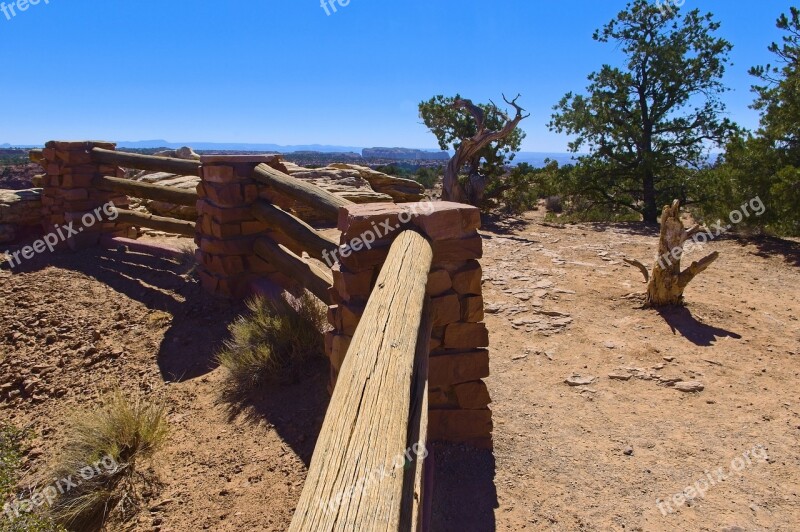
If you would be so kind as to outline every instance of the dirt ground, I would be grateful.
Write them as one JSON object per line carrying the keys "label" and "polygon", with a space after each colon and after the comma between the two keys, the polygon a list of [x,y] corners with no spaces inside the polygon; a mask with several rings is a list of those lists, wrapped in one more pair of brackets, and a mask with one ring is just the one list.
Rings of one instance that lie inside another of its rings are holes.
{"label": "dirt ground", "polygon": [[[649,262],[656,253],[657,234],[636,224],[543,225],[539,214],[485,229],[484,287],[491,338],[492,375],[487,381],[494,400],[494,453],[447,446],[435,448],[434,531],[545,530],[708,530],[715,531],[796,530],[800,528],[800,368],[800,242],[787,240],[723,238],[705,246],[723,256],[686,290],[687,307],[664,312],[641,309],[644,286],[639,271],[622,263],[623,256]],[[40,257],[12,276],[0,270],[0,417],[34,429],[37,436],[26,458],[26,482],[40,478],[58,448],[72,411],[93,406],[104,392],[117,388],[161,399],[169,406],[170,440],[152,468],[161,483],[144,492],[142,509],[129,523],[112,522],[110,530],[192,531],[286,530],[296,504],[327,404],[326,367],[323,360],[298,384],[264,389],[236,408],[222,399],[223,374],[212,358],[241,306],[209,300],[189,273],[190,265],[118,250],[94,250]],[[697,483],[705,495],[677,505],[672,496]],[[691,393],[674,388],[677,381],[698,381],[705,389]],[[564,381],[579,376],[591,384],[572,386]]]}

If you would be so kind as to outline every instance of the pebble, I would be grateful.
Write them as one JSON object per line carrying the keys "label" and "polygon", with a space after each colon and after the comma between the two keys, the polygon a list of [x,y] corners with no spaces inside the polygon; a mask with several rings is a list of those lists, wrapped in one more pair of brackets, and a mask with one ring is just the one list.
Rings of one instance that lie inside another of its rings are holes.
{"label": "pebble", "polygon": [[683,392],[690,393],[703,391],[705,387],[701,382],[695,381],[682,381],[675,383],[674,387],[678,390]]}

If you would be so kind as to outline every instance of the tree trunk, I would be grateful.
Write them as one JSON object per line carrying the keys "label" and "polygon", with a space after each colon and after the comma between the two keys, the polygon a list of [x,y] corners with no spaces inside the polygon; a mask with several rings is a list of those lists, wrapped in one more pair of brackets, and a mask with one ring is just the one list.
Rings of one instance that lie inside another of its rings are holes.
{"label": "tree trunk", "polygon": [[656,200],[655,181],[652,169],[646,169],[643,184],[643,198],[644,202],[643,217],[643,221],[648,224],[656,224],[658,221],[658,214]]}
{"label": "tree trunk", "polygon": [[699,225],[686,230],[680,219],[680,200],[675,200],[671,206],[665,206],[662,212],[658,257],[650,275],[644,265],[637,261],[625,259],[626,262],[639,268],[643,273],[648,286],[646,305],[652,307],[658,307],[683,304],[683,294],[685,289],[692,280],[711,265],[719,256],[719,252],[714,252],[700,260],[694,262],[685,270],[681,272],[681,260],[684,244],[700,231]]}
{"label": "tree trunk", "polygon": [[[486,177],[479,173],[480,159],[479,153],[488,145],[504,138],[511,134],[516,128],[520,121],[529,116],[521,114],[524,110],[516,104],[518,97],[511,101],[503,99],[516,109],[516,116],[512,119],[508,118],[503,128],[499,131],[487,130],[485,123],[486,119],[484,111],[469,100],[459,99],[454,102],[453,108],[467,110],[477,123],[477,133],[471,138],[462,140],[455,154],[446,167],[443,182],[442,200],[478,205],[483,201],[484,192],[487,185]],[[466,188],[459,181],[459,174],[467,163],[470,163],[470,173]]]}

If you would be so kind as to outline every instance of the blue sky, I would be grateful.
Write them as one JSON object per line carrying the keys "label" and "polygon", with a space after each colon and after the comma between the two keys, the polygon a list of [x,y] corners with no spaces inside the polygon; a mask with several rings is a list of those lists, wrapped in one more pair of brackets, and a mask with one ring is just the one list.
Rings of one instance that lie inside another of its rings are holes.
{"label": "blue sky", "polygon": [[[624,0],[354,0],[327,16],[317,0],[236,0],[220,1],[158,0],[42,0],[9,20],[0,12],[0,45],[2,49],[2,111],[0,143],[39,144],[52,138],[69,139],[203,141],[434,148],[437,142],[418,119],[417,103],[436,94],[460,93],[477,101],[501,100],[501,93],[522,95],[520,101],[533,115],[522,124],[528,134],[524,151],[566,151],[567,138],[547,131],[552,107],[566,91],[581,91],[586,85],[586,75],[606,62],[618,61],[613,46],[594,42],[590,36],[626,5]],[[752,100],[748,67],[772,60],[765,47],[781,36],[774,26],[775,19],[793,4],[776,0],[685,0],[685,8],[712,11],[722,23],[720,34],[734,43],[733,62],[724,82],[734,90],[724,96],[731,117],[747,128],[757,126],[757,115],[747,108]]]}

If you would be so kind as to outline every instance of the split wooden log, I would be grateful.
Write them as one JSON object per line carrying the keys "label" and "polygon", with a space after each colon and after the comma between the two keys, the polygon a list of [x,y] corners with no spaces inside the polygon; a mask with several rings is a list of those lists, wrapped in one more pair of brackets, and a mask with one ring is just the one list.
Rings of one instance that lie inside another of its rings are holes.
{"label": "split wooden log", "polygon": [[253,204],[252,213],[257,219],[269,225],[270,229],[278,231],[289,239],[294,247],[293,251],[299,255],[304,251],[314,258],[324,262],[332,261],[331,256],[338,247],[337,243],[321,234],[303,221],[264,200],[259,200]]}
{"label": "split wooden log", "polygon": [[174,158],[145,155],[108,150],[100,148],[92,148],[92,159],[97,163],[142,170],[170,173],[178,175],[200,176],[200,171],[201,165],[200,161],[188,160]]}
{"label": "split wooden log", "polygon": [[161,217],[149,214],[144,214],[139,212],[121,209],[117,209],[118,216],[114,221],[120,223],[126,223],[138,227],[143,227],[168,233],[192,237],[196,236],[196,224],[192,222],[166,217]]}
{"label": "split wooden log", "polygon": [[267,238],[262,238],[255,241],[253,247],[255,254],[275,267],[289,277],[298,280],[300,284],[328,305],[332,304],[329,290],[333,285],[333,276],[331,272],[305,260],[282,246]]}
{"label": "split wooden log", "polygon": [[105,176],[99,176],[94,178],[92,182],[93,186],[100,190],[106,190],[120,193],[137,198],[159,201],[186,206],[195,206],[199,196],[194,190],[187,190],[141,182],[120,178]]}
{"label": "split wooden log", "polygon": [[272,188],[276,191],[304,204],[315,208],[329,221],[338,222],[339,208],[352,205],[351,201],[336,195],[320,187],[291,176],[264,164],[259,164],[253,174],[253,178],[260,183]]}
{"label": "split wooden log", "polygon": [[[422,414],[425,402],[418,395],[424,388],[414,374],[422,368],[418,359],[429,355],[418,339],[429,332],[423,316],[427,280],[433,257],[432,247],[425,237],[412,231],[405,231],[393,244],[348,350],[316,446],[302,494],[289,530],[293,532],[351,531],[390,532],[409,529],[409,520],[417,519],[420,511],[408,507],[403,495],[411,493],[408,484],[417,476],[404,473],[407,459],[417,460],[422,449],[408,438],[416,432],[410,425],[425,422],[416,414]],[[421,425],[420,435],[428,432]]]}
{"label": "split wooden log", "polygon": [[696,225],[691,228],[686,229],[680,219],[680,200],[675,200],[671,206],[665,206],[662,212],[658,257],[650,275],[643,264],[636,260],[624,259],[626,263],[630,264],[642,270],[648,286],[646,306],[657,307],[683,304],[683,293],[690,282],[698,275],[707,269],[720,255],[716,251],[705,257],[692,263],[686,270],[681,271],[681,260],[684,250],[684,244],[700,231],[700,227]]}

